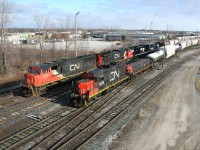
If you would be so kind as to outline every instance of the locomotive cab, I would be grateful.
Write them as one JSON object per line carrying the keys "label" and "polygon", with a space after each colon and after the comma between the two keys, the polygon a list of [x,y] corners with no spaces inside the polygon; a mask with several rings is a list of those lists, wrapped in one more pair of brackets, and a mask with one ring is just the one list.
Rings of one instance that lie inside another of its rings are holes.
{"label": "locomotive cab", "polygon": [[24,79],[21,84],[22,89],[24,97],[25,96],[29,96],[30,94],[33,95],[47,88],[45,87],[47,86],[41,86],[39,85],[44,85],[48,83],[51,78],[53,77],[53,73],[49,64],[45,64],[41,65],[35,66],[30,66],[27,73],[24,75]]}
{"label": "locomotive cab", "polygon": [[89,103],[90,99],[90,95],[91,96],[98,92],[98,88],[97,77],[96,77],[93,75],[88,73],[84,73],[82,76],[82,80],[77,81],[75,84],[75,86],[73,90],[74,91],[74,95],[71,96],[72,100],[72,105],[76,107],[80,107],[85,106]]}
{"label": "locomotive cab", "polygon": [[38,75],[42,73],[42,69],[40,68],[31,66],[30,68],[29,66],[28,73],[36,75]]}
{"label": "locomotive cab", "polygon": [[126,49],[124,53],[124,58],[127,59],[131,59],[133,56],[133,51],[132,53],[131,49]]}

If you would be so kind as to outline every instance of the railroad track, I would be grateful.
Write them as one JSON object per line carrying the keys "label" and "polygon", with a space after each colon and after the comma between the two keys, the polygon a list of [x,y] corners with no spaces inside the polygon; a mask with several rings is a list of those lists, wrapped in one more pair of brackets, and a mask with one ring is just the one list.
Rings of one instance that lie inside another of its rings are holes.
{"label": "railroad track", "polygon": [[20,85],[17,85],[15,86],[3,89],[0,90],[0,96],[3,95],[4,95],[13,91],[19,91],[20,89]]}
{"label": "railroad track", "polygon": [[149,81],[130,95],[128,96],[114,107],[97,118],[95,116],[96,112],[88,118],[78,126],[71,132],[50,148],[51,149],[78,149],[76,148],[82,149],[86,143],[91,142],[89,141],[94,140],[97,134],[101,134],[104,130],[106,128],[111,127],[112,124],[121,117],[126,114],[127,111],[134,108],[140,102],[142,97],[148,92],[153,89],[156,85],[162,81],[168,74],[177,69],[181,66],[183,62],[180,62],[175,65],[173,65]]}
{"label": "railroad track", "polygon": [[48,99],[58,99],[62,97],[63,96],[55,96],[59,94],[59,90],[58,92],[52,95],[52,97],[46,98],[38,97],[34,97],[30,99],[25,99],[24,102],[22,102],[18,99],[21,103],[20,103],[17,105],[11,106],[13,107],[8,107],[2,110],[0,114],[0,118],[6,118],[2,120],[0,120],[0,126],[4,124],[7,125],[5,123],[15,119],[15,118],[19,119],[19,114],[20,116],[34,111],[42,107],[45,107],[51,104],[50,100]]}
{"label": "railroad track", "polygon": [[66,85],[72,85],[69,83],[67,83],[62,85],[57,88],[50,89],[46,91],[42,92],[38,95],[34,96],[28,98],[22,97],[21,93],[21,89],[19,86],[18,88],[14,90],[15,89],[8,91],[6,91],[8,92],[1,95],[0,96],[0,110],[3,106],[4,107],[3,111],[12,109],[11,107],[18,107],[19,105],[16,106],[16,104],[20,104],[23,105],[24,101],[26,104],[26,101],[33,99],[35,99],[35,97],[43,97],[45,98],[51,95],[51,93],[56,93],[56,90],[59,94],[59,92],[66,91]]}
{"label": "railroad track", "polygon": [[16,90],[11,91],[7,93],[5,93],[0,95],[0,106],[3,107],[5,106],[6,108],[9,104],[14,103],[15,103],[15,99],[19,99],[17,100],[21,99],[19,100],[23,99],[20,94],[20,90],[18,89]]}
{"label": "railroad track", "polygon": [[52,90],[47,93],[46,93],[43,95],[39,96],[35,96],[27,98],[23,97],[15,97],[12,95],[7,96],[9,97],[4,97],[4,99],[8,100],[8,98],[10,99],[11,97],[12,101],[11,100],[10,105],[6,104],[8,105],[2,105],[5,103],[1,101],[1,100],[0,98],[0,103],[2,107],[6,107],[0,112],[0,116],[3,112],[4,113],[12,111],[10,110],[15,111],[15,109],[19,109],[19,108],[24,106],[26,105],[30,105],[35,102],[40,101],[43,99],[51,100],[51,99],[53,100],[54,95],[56,98],[56,95],[61,95],[59,94],[67,90],[66,86],[62,86],[62,87]]}
{"label": "railroad track", "polygon": [[[21,104],[6,108],[1,111],[0,115],[1,139],[5,138],[19,131],[36,122],[37,119],[34,120],[26,116],[29,115],[30,117],[30,114],[38,114],[38,113],[48,109],[51,108],[53,108],[55,105],[52,101],[56,103],[57,101],[59,102],[64,101],[65,97],[66,97],[66,93],[64,93],[60,94],[60,92],[64,91],[66,92],[66,86],[64,86],[65,88],[61,87],[62,88],[57,89],[45,94],[43,98],[41,97],[31,97],[30,99],[26,99],[26,100],[23,104],[20,100]],[[23,123],[23,127],[21,126],[17,127],[18,122],[22,122],[24,119],[25,123]],[[53,114],[51,113],[50,113],[43,117],[45,117],[45,118]],[[15,125],[15,127],[14,128],[11,126]],[[59,108],[62,109],[64,108]],[[8,133],[9,130],[9,135]]]}
{"label": "railroad track", "polygon": [[[0,148],[10,148],[15,149],[28,142],[31,141],[32,144],[33,138],[42,135],[43,138],[38,142],[38,141],[32,146],[32,145],[28,147],[27,148],[27,149],[31,147],[36,147],[40,146],[43,143],[40,141],[44,141],[44,139],[47,139],[57,131],[61,128],[67,124],[74,124],[74,120],[76,123],[78,117],[83,116],[84,116],[85,113],[85,118],[82,118],[83,120],[93,112],[93,109],[98,108],[96,105],[99,105],[97,106],[101,107],[103,102],[104,103],[112,97],[113,97],[117,94],[128,85],[131,81],[129,82],[124,84],[118,87],[110,93],[105,96],[105,100],[98,101],[98,99],[90,103],[91,104],[87,107],[86,107],[72,111],[70,114],[68,114],[64,111],[59,112],[59,113],[52,116],[26,129],[0,142]],[[46,133],[44,132],[50,132],[45,135]]]}
{"label": "railroad track", "polygon": [[[29,141],[33,140],[34,137],[38,136],[43,133],[47,132],[48,129],[54,129],[46,135],[46,137],[38,141],[32,145],[27,146],[27,150],[29,148],[37,149],[35,148],[47,148],[44,143],[50,139],[51,139],[57,135],[58,130],[64,131],[62,130],[68,131],[65,135],[49,146],[48,148],[55,149],[59,148],[69,149],[73,149],[78,147],[86,141],[86,139],[91,139],[91,134],[94,134],[98,131],[94,131],[88,134],[86,131],[90,130],[91,127],[100,123],[103,117],[107,116],[111,113],[111,114],[110,119],[117,115],[124,110],[130,105],[132,105],[133,101],[126,102],[128,98],[120,103],[119,103],[113,108],[103,114],[97,118],[93,117],[99,112],[109,103],[108,99],[106,104],[106,102],[104,102],[105,105],[99,103],[99,106],[82,108],[70,113],[70,115],[66,115],[63,111],[59,113],[55,116],[54,115],[46,120],[44,120],[19,133],[16,134],[0,142],[0,148],[10,148],[14,149],[21,146]],[[136,93],[134,92],[133,94],[139,97],[145,93],[153,87],[152,82],[153,84],[153,80],[146,84],[140,89],[138,89]],[[168,69],[161,74],[162,78],[158,81],[159,80],[154,81],[154,85],[156,84],[170,72],[170,69]],[[90,104],[91,106],[97,103],[97,101]],[[66,128],[65,124],[70,125],[69,128]],[[145,91],[145,86],[150,88]],[[173,71],[173,67],[176,68],[172,65],[171,71]],[[152,87],[149,87],[150,82],[151,82]],[[57,125],[62,122],[64,124]],[[100,128],[104,126],[104,124],[101,125]],[[114,95],[120,92],[113,93]],[[106,124],[110,121],[106,121],[105,124]],[[135,100],[139,98],[134,97]],[[57,126],[56,129],[52,127]],[[77,143],[73,141],[80,141]],[[177,64],[181,65],[182,62]],[[113,95],[109,99],[107,95],[106,96],[109,100]],[[179,66],[176,65],[177,69]],[[81,140],[81,138],[84,139],[85,140]],[[139,93],[138,96],[137,92]],[[117,107],[118,111],[116,109]],[[116,112],[110,112],[115,111]]]}
{"label": "railroad track", "polygon": [[[37,101],[35,100],[40,96],[31,97],[27,98],[19,96],[9,95],[4,96],[2,99],[0,97],[0,104],[2,107],[6,107],[0,112],[10,111],[11,109],[20,107],[25,104],[29,103],[33,101]],[[53,93],[58,93],[63,91],[67,91],[63,89],[67,87],[64,87],[63,86],[60,88],[48,91],[48,93],[46,93],[43,95],[41,95],[41,97],[48,98],[48,97],[52,97],[51,95],[55,94]]]}

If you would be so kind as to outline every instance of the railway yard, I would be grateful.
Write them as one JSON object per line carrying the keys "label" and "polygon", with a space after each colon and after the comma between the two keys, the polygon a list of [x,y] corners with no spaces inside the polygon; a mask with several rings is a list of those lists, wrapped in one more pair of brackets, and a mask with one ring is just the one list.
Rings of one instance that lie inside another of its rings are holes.
{"label": "railway yard", "polygon": [[135,79],[125,83],[121,84],[112,91],[106,95],[101,97],[90,103],[87,107],[78,108],[69,107],[68,92],[69,85],[63,85],[51,90],[44,94],[37,96],[26,98],[21,96],[21,92],[18,88],[11,92],[0,95],[0,148],[3,149],[132,149],[140,150],[147,149],[200,149],[199,140],[200,119],[199,115],[200,97],[195,88],[195,78],[200,66],[200,51],[199,46],[194,46],[188,48],[180,53],[178,58],[174,56],[164,62],[164,69],[160,66],[156,66],[152,69],[141,74]]}

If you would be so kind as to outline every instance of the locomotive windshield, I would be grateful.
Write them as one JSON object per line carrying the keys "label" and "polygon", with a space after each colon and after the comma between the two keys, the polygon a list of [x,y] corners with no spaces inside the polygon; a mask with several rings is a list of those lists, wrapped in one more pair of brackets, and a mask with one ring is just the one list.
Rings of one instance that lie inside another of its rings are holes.
{"label": "locomotive windshield", "polygon": [[38,69],[34,68],[34,69],[31,67],[29,67],[28,72],[31,73],[36,74],[40,74],[40,69]]}
{"label": "locomotive windshield", "polygon": [[94,80],[94,82],[97,82],[97,77],[94,77],[94,75],[89,75],[89,79]]}
{"label": "locomotive windshield", "polygon": [[87,73],[83,73],[85,74],[82,74],[82,79],[88,79],[88,77]]}
{"label": "locomotive windshield", "polygon": [[97,77],[93,77],[95,76],[93,74],[89,74],[86,73],[82,74],[82,79],[86,79],[95,80],[93,81],[97,82]]}

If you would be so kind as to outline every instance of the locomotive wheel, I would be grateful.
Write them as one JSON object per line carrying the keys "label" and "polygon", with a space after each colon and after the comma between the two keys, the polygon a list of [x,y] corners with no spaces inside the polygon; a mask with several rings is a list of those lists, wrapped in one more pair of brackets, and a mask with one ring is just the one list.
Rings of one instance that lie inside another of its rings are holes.
{"label": "locomotive wheel", "polygon": [[84,100],[82,98],[79,102],[78,100],[78,108],[80,108],[86,105],[84,105]]}
{"label": "locomotive wheel", "polygon": [[86,101],[88,100],[81,98],[83,99],[75,99],[72,101],[72,105],[77,108],[82,108],[80,107],[88,106],[89,101]]}
{"label": "locomotive wheel", "polygon": [[83,104],[84,106],[88,106],[88,101],[87,100],[83,100]]}
{"label": "locomotive wheel", "polygon": [[75,98],[72,102],[73,107],[78,108],[79,106],[78,100],[76,99]]}
{"label": "locomotive wheel", "polygon": [[130,76],[130,79],[133,79],[134,77],[132,73]]}
{"label": "locomotive wheel", "polygon": [[106,96],[107,90],[103,91],[102,93],[103,97],[105,94]]}
{"label": "locomotive wheel", "polygon": [[22,92],[22,96],[27,97],[28,97],[32,96],[32,92],[30,90],[26,89],[25,88]]}
{"label": "locomotive wheel", "polygon": [[83,106],[88,106],[89,100],[89,93],[88,93],[84,95],[83,94],[82,100]]}

